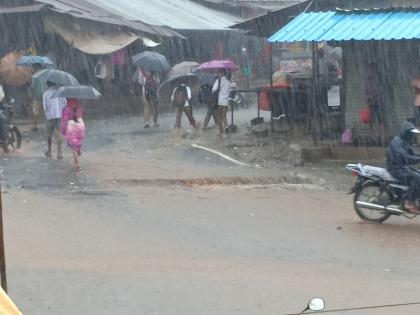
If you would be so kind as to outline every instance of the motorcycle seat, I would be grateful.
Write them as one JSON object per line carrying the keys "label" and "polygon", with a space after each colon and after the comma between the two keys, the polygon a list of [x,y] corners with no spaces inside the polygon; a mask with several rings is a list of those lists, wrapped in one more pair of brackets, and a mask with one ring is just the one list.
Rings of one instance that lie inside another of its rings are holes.
{"label": "motorcycle seat", "polygon": [[363,168],[363,170],[365,173],[370,175],[379,177],[389,182],[398,182],[398,180],[393,177],[385,168],[378,167],[366,165],[364,165]]}

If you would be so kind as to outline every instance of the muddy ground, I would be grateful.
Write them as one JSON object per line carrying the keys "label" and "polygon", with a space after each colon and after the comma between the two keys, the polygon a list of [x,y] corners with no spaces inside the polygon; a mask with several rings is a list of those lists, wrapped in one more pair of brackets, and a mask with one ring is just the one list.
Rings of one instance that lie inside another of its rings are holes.
{"label": "muddy ground", "polygon": [[[174,118],[169,114],[163,116],[159,128],[143,129],[141,118],[121,116],[111,120],[87,121],[88,132],[82,158],[83,173],[75,173],[72,168],[70,154],[66,149],[64,160],[46,159],[43,155],[45,145],[43,133],[32,133],[24,125],[25,139],[21,150],[1,157],[9,293],[25,314],[282,314],[300,311],[311,297],[320,296],[325,298],[329,309],[416,301],[418,297],[420,260],[417,254],[420,229],[417,222],[394,218],[383,225],[362,224],[353,211],[351,197],[345,193],[354,180],[343,169],[343,165],[315,165],[295,166],[299,156],[300,141],[288,141],[279,135],[274,138],[254,138],[246,127],[255,115],[253,110],[242,110],[236,120],[241,132],[223,140],[219,139],[215,128],[206,132],[189,130],[184,119],[185,134],[178,138],[173,130]],[[419,314],[418,305],[399,309],[357,312],[357,314]],[[240,166],[209,152],[193,148],[192,143],[217,150],[248,165]],[[200,121],[204,113],[198,111],[197,116]]]}

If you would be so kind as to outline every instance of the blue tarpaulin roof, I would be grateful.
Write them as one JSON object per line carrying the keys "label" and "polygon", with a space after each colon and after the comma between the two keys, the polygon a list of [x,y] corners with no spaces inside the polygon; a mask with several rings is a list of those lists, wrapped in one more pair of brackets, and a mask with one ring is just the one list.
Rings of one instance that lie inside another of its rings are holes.
{"label": "blue tarpaulin roof", "polygon": [[272,43],[289,42],[314,41],[318,42],[325,41],[343,41],[356,40],[360,41],[371,40],[391,40],[414,39],[420,39],[420,11],[416,10],[399,10],[370,10],[366,11],[362,10],[329,12],[318,12],[302,13],[267,40]]}

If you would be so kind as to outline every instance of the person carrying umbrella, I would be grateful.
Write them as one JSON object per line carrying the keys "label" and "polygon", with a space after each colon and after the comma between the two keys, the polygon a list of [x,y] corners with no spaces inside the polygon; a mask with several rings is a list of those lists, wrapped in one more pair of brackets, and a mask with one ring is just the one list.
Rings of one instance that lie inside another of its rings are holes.
{"label": "person carrying umbrella", "polygon": [[56,83],[47,80],[48,89],[43,93],[43,107],[46,118],[47,139],[48,149],[45,153],[46,158],[51,158],[52,154],[52,139],[54,134],[57,145],[57,159],[62,159],[63,157],[61,147],[62,149],[62,141],[60,129],[62,113],[62,111],[65,106],[65,99],[60,97],[52,98],[52,95],[57,91],[58,87]]}
{"label": "person carrying umbrella", "polygon": [[90,86],[85,86],[79,85],[77,86],[63,86],[57,90],[53,97],[63,97],[67,99],[67,104],[62,113],[61,128],[62,133],[66,140],[68,145],[72,151],[74,162],[75,171],[81,171],[80,162],[81,150],[85,136],[85,126],[84,121],[85,111],[81,105],[80,99],[98,100],[102,95],[94,88]]}
{"label": "person carrying umbrella", "polygon": [[216,78],[219,79],[215,75],[211,74],[203,74],[201,78],[201,84],[200,88],[199,95],[200,102],[207,106],[207,112],[205,118],[203,122],[203,129],[204,131],[208,129],[208,125],[210,121],[211,117],[213,117],[215,125],[219,126],[218,125],[218,114],[217,101],[218,95],[212,92],[213,85],[215,82]]}
{"label": "person carrying umbrella", "polygon": [[213,85],[212,91],[217,99],[218,118],[218,122],[220,135],[222,137],[226,136],[226,130],[228,127],[227,114],[229,102],[229,98],[231,83],[227,78],[227,74],[225,69],[220,69],[218,72],[218,77],[215,81]]}
{"label": "person carrying umbrella", "polygon": [[192,103],[191,105],[192,99],[192,95],[191,88],[187,85],[185,81],[181,81],[181,83],[174,89],[171,97],[171,101],[172,105],[176,107],[176,121],[175,128],[176,126],[177,136],[179,133],[181,128],[181,124],[182,114],[185,113],[190,123],[190,125],[197,129],[200,128],[200,123],[196,122],[193,116]]}
{"label": "person carrying umbrella", "polygon": [[81,170],[80,162],[81,150],[82,146],[85,136],[85,125],[83,119],[85,111],[81,105],[80,100],[72,98],[67,98],[67,104],[63,111],[62,115],[61,126],[61,131],[63,135],[67,140],[67,144],[72,151],[74,161],[74,165],[75,171],[80,172]]}
{"label": "person carrying umbrella", "polygon": [[171,68],[169,63],[166,57],[156,52],[149,51],[145,51],[132,56],[132,60],[135,66],[139,67],[139,74],[138,81],[141,85],[143,81],[143,96],[145,128],[149,128],[150,118],[151,113],[153,114],[154,126],[158,128],[158,103],[157,90],[160,83],[158,73],[162,74],[168,72]]}
{"label": "person carrying umbrella", "polygon": [[144,77],[143,91],[144,105],[144,116],[145,124],[144,128],[149,128],[151,114],[153,115],[154,127],[158,127],[159,106],[158,105],[157,89],[159,85],[160,81],[158,76],[155,71],[151,71],[148,73],[141,73]]}

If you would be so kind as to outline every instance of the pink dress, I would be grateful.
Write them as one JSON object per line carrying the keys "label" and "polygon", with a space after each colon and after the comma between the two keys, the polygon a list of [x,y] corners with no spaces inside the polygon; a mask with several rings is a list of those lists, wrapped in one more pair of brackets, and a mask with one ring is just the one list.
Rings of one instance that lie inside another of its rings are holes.
{"label": "pink dress", "polygon": [[79,154],[81,154],[81,149],[85,136],[85,126],[83,121],[84,109],[79,106],[76,112],[76,115],[78,119],[78,123],[73,120],[74,116],[74,112],[73,107],[66,106],[63,111],[61,123],[61,130],[63,135],[67,140],[68,146]]}

